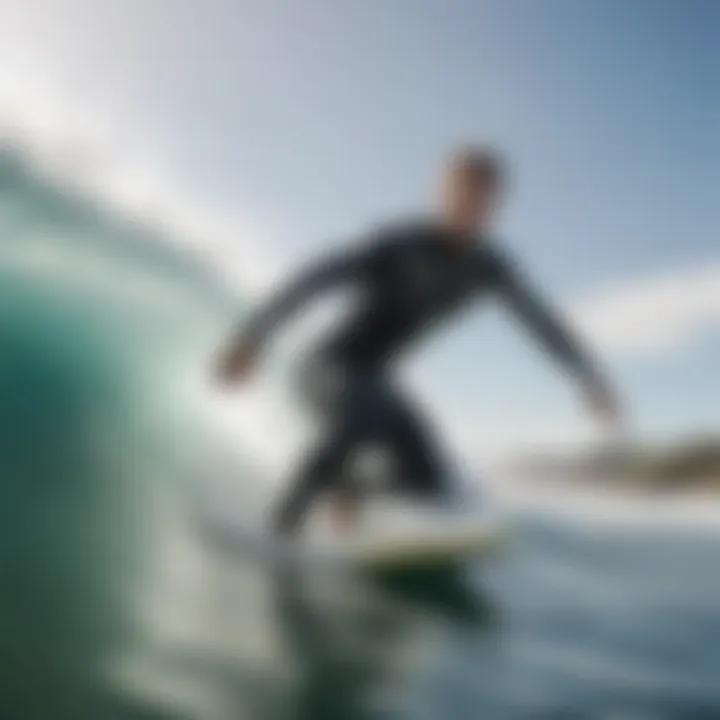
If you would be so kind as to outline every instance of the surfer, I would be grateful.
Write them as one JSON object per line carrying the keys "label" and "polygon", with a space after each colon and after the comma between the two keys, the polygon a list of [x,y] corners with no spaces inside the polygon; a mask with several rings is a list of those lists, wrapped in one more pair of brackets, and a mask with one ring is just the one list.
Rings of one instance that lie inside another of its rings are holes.
{"label": "surfer", "polygon": [[282,323],[320,293],[338,287],[354,285],[359,293],[355,309],[339,328],[329,333],[313,348],[306,387],[324,423],[324,435],[309,453],[278,503],[272,518],[275,531],[286,536],[297,532],[310,505],[321,495],[333,493],[337,520],[346,525],[354,521],[362,491],[347,465],[359,449],[373,445],[388,449],[396,465],[394,490],[438,502],[449,496],[448,466],[426,421],[401,392],[393,376],[394,361],[423,333],[450,317],[472,301],[493,294],[500,296],[549,353],[578,381],[590,409],[603,420],[615,421],[619,416],[616,398],[592,359],[573,334],[526,281],[512,260],[490,238],[492,224],[505,184],[504,161],[490,148],[469,146],[453,153],[444,167],[438,211],[432,215],[376,230],[359,244],[318,262],[258,309],[221,352],[215,371],[218,379],[226,385],[249,378],[268,339]]}

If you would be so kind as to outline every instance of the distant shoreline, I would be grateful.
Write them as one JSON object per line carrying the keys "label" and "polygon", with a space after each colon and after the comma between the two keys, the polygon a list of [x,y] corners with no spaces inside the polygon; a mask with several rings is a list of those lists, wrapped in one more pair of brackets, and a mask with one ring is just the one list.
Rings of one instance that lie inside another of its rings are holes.
{"label": "distant shoreline", "polygon": [[524,475],[531,475],[541,481],[557,481],[564,477],[572,478],[574,482],[588,482],[608,489],[612,487],[642,489],[652,492],[671,492],[691,489],[720,491],[720,439],[709,438],[689,440],[662,447],[639,447],[569,454],[539,453],[525,457],[513,464],[513,469]]}

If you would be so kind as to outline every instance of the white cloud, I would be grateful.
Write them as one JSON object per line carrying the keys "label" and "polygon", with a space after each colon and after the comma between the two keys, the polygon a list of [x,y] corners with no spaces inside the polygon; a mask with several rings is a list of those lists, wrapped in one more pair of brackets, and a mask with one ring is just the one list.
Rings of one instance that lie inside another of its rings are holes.
{"label": "white cloud", "polygon": [[627,285],[614,288],[578,303],[574,316],[579,326],[600,349],[613,355],[634,356],[655,356],[683,348],[705,334],[720,328],[720,263],[673,272],[652,278],[642,279]]}

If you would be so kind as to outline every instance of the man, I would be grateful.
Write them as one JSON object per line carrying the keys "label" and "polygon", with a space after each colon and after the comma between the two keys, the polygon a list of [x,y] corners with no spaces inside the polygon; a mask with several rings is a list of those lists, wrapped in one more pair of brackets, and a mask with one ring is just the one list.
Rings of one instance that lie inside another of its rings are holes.
{"label": "man", "polygon": [[360,295],[355,311],[337,330],[327,335],[313,353],[311,395],[325,422],[325,436],[310,453],[274,513],[275,531],[289,535],[298,529],[308,507],[319,496],[333,490],[337,496],[336,508],[347,522],[354,517],[360,492],[347,463],[359,448],[379,444],[390,451],[397,467],[394,490],[438,501],[449,494],[447,468],[424,421],[401,394],[393,379],[394,360],[417,338],[473,300],[493,293],[500,296],[557,360],[579,381],[592,411],[606,419],[616,419],[617,411],[612,393],[576,339],[525,284],[510,261],[490,242],[488,233],[504,187],[503,163],[492,150],[481,148],[467,148],[453,154],[445,168],[439,212],[433,217],[378,231],[367,243],[319,263],[259,310],[222,355],[216,373],[227,384],[249,376],[266,341],[277,328],[311,298],[328,289],[354,284]]}

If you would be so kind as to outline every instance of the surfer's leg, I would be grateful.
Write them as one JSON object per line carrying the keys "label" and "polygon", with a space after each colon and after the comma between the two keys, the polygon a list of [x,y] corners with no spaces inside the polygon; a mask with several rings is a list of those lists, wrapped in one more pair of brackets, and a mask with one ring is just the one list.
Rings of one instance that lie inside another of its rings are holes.
{"label": "surfer's leg", "polygon": [[298,530],[307,511],[316,498],[332,486],[336,477],[341,473],[343,464],[348,452],[348,439],[341,434],[330,436],[320,442],[309,454],[295,478],[291,481],[289,489],[276,508],[273,519],[274,529],[284,535],[292,534]]}
{"label": "surfer's leg", "polygon": [[359,498],[346,472],[346,461],[351,452],[366,439],[372,428],[377,411],[376,395],[373,390],[372,382],[365,377],[349,377],[342,393],[335,398],[325,423],[327,429],[323,438],[309,453],[285,496],[280,502],[274,513],[274,525],[277,532],[291,534],[298,530],[307,510],[319,495],[332,490],[337,492],[335,500],[339,505],[339,513],[346,521],[355,515]]}
{"label": "surfer's leg", "polygon": [[434,502],[445,501],[452,495],[451,468],[436,434],[425,417],[400,393],[394,391],[392,396],[393,412],[392,429],[390,435],[390,447],[398,462],[400,471],[397,486],[399,492]]}

